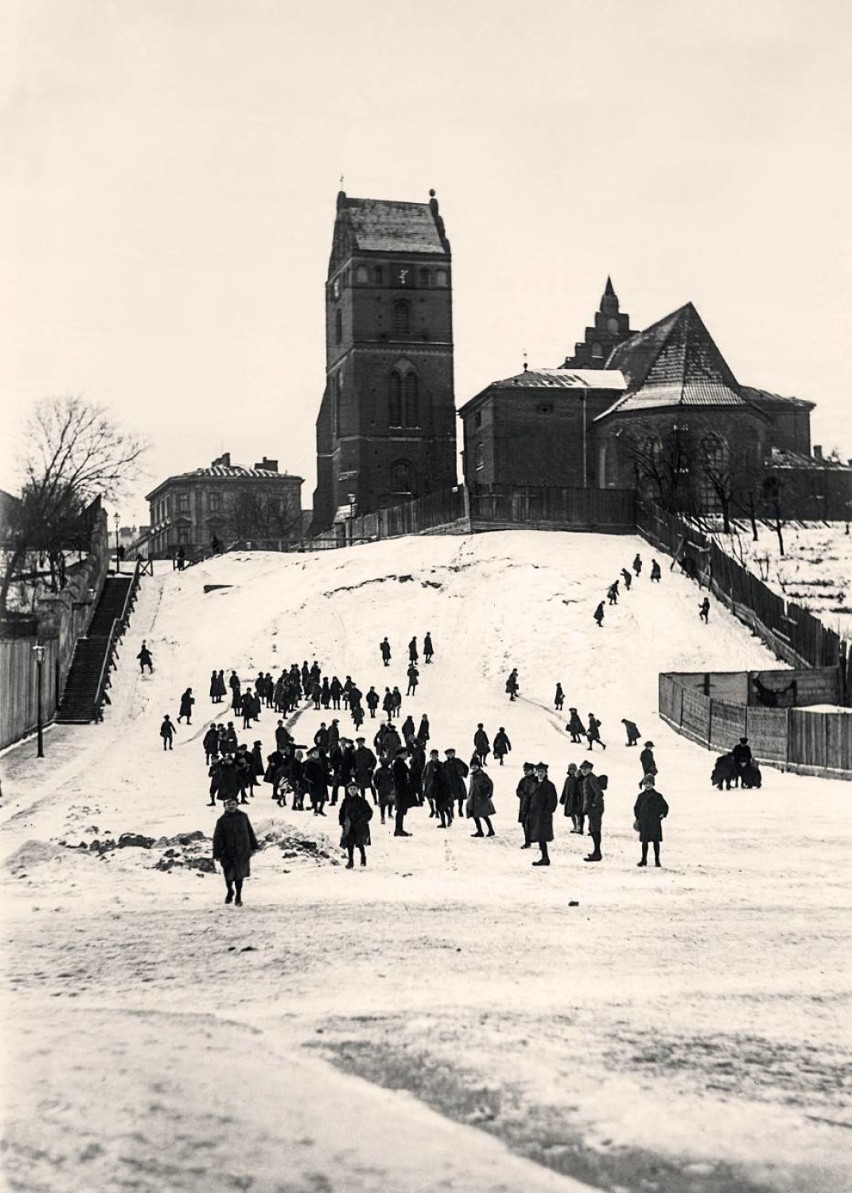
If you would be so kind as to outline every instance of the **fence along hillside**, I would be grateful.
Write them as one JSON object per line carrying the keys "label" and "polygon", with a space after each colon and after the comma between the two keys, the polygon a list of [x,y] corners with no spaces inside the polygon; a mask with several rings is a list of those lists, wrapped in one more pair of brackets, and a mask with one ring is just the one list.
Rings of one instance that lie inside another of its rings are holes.
{"label": "fence along hillside", "polygon": [[841,676],[841,691],[844,704],[850,690],[848,644],[806,609],[781,597],[719,547],[715,542],[680,518],[659,509],[641,507],[637,516],[637,528],[646,540],[681,561],[688,574],[711,589],[739,619],[756,631],[781,659],[796,667],[839,667]]}

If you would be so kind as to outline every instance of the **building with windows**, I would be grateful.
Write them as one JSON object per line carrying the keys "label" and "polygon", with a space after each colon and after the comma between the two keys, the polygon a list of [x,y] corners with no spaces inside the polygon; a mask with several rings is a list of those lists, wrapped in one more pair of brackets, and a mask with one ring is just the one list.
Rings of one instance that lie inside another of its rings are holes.
{"label": "building with windows", "polygon": [[231,464],[230,453],[224,453],[207,467],[167,478],[146,496],[150,511],[150,525],[145,546],[151,558],[169,557],[181,546],[188,554],[209,548],[215,538],[224,545],[238,539],[266,549],[281,549],[302,536],[301,486],[304,478],[278,471],[278,460],[265,457],[251,468]]}
{"label": "building with windows", "polygon": [[340,191],[338,199],[326,288],[326,385],[316,425],[317,487],[314,496],[314,530],[325,530],[354,509],[363,514],[456,484],[456,443],[453,368],[451,250],[433,191],[428,204],[352,198]]}

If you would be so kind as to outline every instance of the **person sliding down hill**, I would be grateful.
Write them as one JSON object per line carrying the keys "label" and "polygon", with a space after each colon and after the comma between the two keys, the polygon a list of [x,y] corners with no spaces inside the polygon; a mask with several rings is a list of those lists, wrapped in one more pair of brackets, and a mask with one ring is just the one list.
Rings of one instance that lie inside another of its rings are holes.
{"label": "person sliding down hill", "polygon": [[146,666],[148,667],[149,673],[152,673],[152,656],[150,651],[147,646],[145,641],[143,641],[141,649],[137,656],[140,663],[140,672],[143,673]]}
{"label": "person sliding down hill", "polygon": [[505,731],[504,727],[501,726],[494,740],[493,751],[495,757],[501,766],[504,764],[503,760],[506,754],[511,751],[511,744]]}

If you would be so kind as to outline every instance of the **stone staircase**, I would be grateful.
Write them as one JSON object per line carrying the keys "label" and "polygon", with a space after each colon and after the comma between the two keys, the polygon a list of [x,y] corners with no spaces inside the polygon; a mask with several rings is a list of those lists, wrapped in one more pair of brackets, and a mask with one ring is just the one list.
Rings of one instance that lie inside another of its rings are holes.
{"label": "stone staircase", "polygon": [[110,649],[115,621],[121,618],[133,576],[108,576],[86,636],[78,640],[55,721],[61,723],[88,723],[100,719],[100,708],[98,698],[100,680],[107,654]]}

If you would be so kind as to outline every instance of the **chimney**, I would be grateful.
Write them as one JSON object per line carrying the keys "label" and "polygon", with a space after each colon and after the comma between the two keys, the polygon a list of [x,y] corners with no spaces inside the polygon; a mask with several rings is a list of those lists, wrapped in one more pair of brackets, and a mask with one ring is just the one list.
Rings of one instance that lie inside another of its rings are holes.
{"label": "chimney", "polygon": [[211,467],[222,466],[227,467],[231,467],[231,461],[230,454],[228,451],[212,461]]}
{"label": "chimney", "polygon": [[812,451],[815,458],[822,460],[823,458],[823,451],[821,445],[814,445]]}
{"label": "chimney", "polygon": [[278,459],[271,459],[264,456],[262,460],[254,465],[255,470],[262,470],[274,472],[278,472]]}

